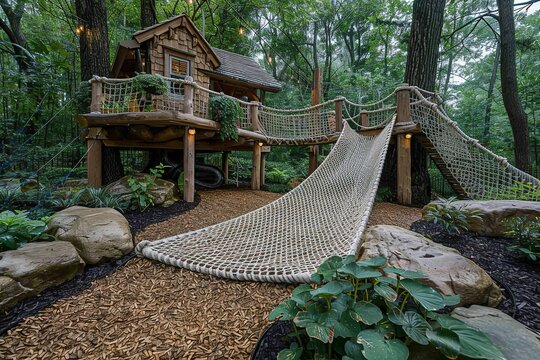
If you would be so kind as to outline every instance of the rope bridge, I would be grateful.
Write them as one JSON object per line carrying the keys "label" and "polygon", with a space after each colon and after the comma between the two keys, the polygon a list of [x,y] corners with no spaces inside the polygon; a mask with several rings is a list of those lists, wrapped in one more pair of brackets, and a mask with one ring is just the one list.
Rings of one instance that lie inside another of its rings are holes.
{"label": "rope bridge", "polygon": [[317,170],[300,185],[279,199],[255,211],[222,223],[195,231],[152,242],[144,241],[137,246],[137,253],[142,256],[172,265],[208,274],[232,279],[277,282],[306,282],[322,261],[331,256],[355,254],[360,243],[360,239],[369,217],[376,193],[394,123],[392,119],[379,135],[368,137],[359,135],[347,125],[331,152]]}

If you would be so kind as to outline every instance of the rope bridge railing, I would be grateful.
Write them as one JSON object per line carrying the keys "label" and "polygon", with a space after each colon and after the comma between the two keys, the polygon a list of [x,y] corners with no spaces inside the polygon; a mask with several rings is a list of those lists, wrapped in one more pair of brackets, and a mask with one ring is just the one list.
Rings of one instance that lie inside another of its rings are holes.
{"label": "rope bridge railing", "polygon": [[411,86],[411,116],[413,121],[421,126],[422,131],[431,142],[453,176],[461,185],[469,197],[476,199],[515,199],[540,201],[540,181],[532,176],[511,165],[506,158],[497,155],[483,146],[476,140],[465,134],[458,126],[456,122],[452,121],[435,101],[440,102],[440,98],[435,94],[424,91]]}

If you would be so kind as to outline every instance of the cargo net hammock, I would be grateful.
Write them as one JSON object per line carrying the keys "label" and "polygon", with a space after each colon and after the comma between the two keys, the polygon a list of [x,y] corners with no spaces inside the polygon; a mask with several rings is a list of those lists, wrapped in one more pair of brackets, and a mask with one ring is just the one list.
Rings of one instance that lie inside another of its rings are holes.
{"label": "cargo net hammock", "polygon": [[171,265],[216,276],[239,280],[297,283],[309,281],[310,276],[321,262],[333,255],[349,255],[356,254],[373,205],[394,122],[393,118],[377,136],[359,136],[346,122],[340,136],[331,152],[317,170],[300,185],[279,199],[259,209],[222,223],[198,230],[152,242],[142,241],[137,247],[138,255]]}

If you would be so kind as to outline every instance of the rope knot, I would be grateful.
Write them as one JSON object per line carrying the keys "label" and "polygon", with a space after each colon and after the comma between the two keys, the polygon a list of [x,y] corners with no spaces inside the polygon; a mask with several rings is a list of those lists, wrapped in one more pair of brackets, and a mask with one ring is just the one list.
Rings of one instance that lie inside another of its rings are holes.
{"label": "rope knot", "polygon": [[135,249],[136,255],[139,257],[143,257],[143,253],[142,252],[144,248],[150,244],[150,241],[144,240],[139,243],[138,244]]}

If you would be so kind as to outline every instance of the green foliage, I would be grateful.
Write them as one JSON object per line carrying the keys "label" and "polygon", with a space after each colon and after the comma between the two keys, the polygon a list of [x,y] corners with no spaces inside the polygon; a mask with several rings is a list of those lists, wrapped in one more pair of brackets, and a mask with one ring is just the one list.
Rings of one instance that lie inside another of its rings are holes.
{"label": "green foliage", "polygon": [[540,187],[536,186],[532,183],[528,183],[519,181],[517,181],[505,191],[502,192],[498,191],[493,194],[488,195],[488,198],[498,200],[523,200],[540,199]]}
{"label": "green foliage", "polygon": [[219,123],[221,127],[220,132],[220,138],[223,140],[238,140],[237,122],[243,117],[243,111],[238,102],[231,98],[226,96],[215,96],[210,98],[209,105],[209,118]]}
{"label": "green foliage", "polygon": [[59,209],[63,209],[78,205],[81,203],[81,197],[85,191],[85,189],[75,190],[70,189],[67,191],[58,193],[50,200],[50,204],[51,204],[53,208]]}
{"label": "green foliage", "polygon": [[459,234],[463,231],[469,231],[469,222],[472,220],[481,220],[479,211],[475,210],[468,210],[461,206],[457,206],[453,204],[456,200],[455,196],[447,199],[439,198],[437,202],[432,203],[427,206],[424,211],[423,219],[443,226],[448,233],[453,234]]}
{"label": "green foliage", "polygon": [[155,95],[159,95],[166,94],[169,90],[166,81],[162,78],[156,75],[149,74],[143,73],[138,73],[133,79],[133,86],[134,90],[138,92],[142,92]]}
{"label": "green foliage", "polygon": [[110,193],[106,188],[86,188],[83,198],[84,200],[84,205],[89,207],[96,208],[105,208],[103,207],[113,208],[122,212],[128,208],[129,204],[124,201],[120,195]]}
{"label": "green foliage", "polygon": [[155,197],[150,192],[156,185],[156,179],[161,178],[165,171],[166,166],[161,163],[150,170],[151,175],[145,174],[142,180],[134,177],[128,178],[128,184],[131,194],[131,208],[137,209],[143,211],[154,204]]}
{"label": "green foliage", "polygon": [[184,171],[181,171],[178,177],[177,184],[180,194],[184,192],[184,182],[185,178]]}
{"label": "green foliage", "polygon": [[450,316],[434,312],[459,303],[459,296],[445,296],[433,288],[419,281],[427,275],[412,271],[386,267],[386,259],[382,257],[355,262],[355,255],[343,258],[335,256],[326,260],[311,277],[314,286],[303,284],[294,289],[290,298],[277,306],[269,315],[269,319],[292,320],[294,332],[288,336],[295,338],[290,348],[278,353],[278,360],[293,359],[319,359],[406,360],[409,356],[408,344],[416,343],[421,346],[434,345],[447,357],[453,359],[460,355],[478,359],[504,359],[503,355],[483,333]]}
{"label": "green foliage", "polygon": [[287,184],[267,184],[266,187],[269,192],[278,193],[282,193],[282,194],[286,193],[291,190],[290,186]]}
{"label": "green foliage", "polygon": [[40,220],[30,220],[26,211],[4,211],[0,213],[0,251],[14,250],[26,243],[33,241],[55,239],[50,235],[45,233],[47,227],[45,222]]}
{"label": "green foliage", "polygon": [[91,85],[89,81],[84,81],[80,83],[78,88],[73,97],[74,104],[75,106],[75,110],[80,114],[88,113],[90,111],[91,99]]}
{"label": "green foliage", "polygon": [[287,184],[290,178],[287,171],[288,170],[275,168],[266,173],[266,178],[268,182],[275,184]]}
{"label": "green foliage", "polygon": [[522,216],[524,217],[516,217],[506,221],[505,225],[507,229],[505,233],[510,236],[515,240],[515,244],[509,247],[509,249],[520,251],[524,255],[533,261],[538,261],[540,258],[540,218],[538,217],[534,218]]}
{"label": "green foliage", "polygon": [[16,203],[23,199],[24,195],[19,186],[7,186],[5,187],[0,187],[0,210],[5,209],[12,209]]}
{"label": "green foliage", "polygon": [[379,187],[376,194],[376,197],[375,201],[378,202],[386,202],[391,200],[395,197],[391,189],[387,187]]}

